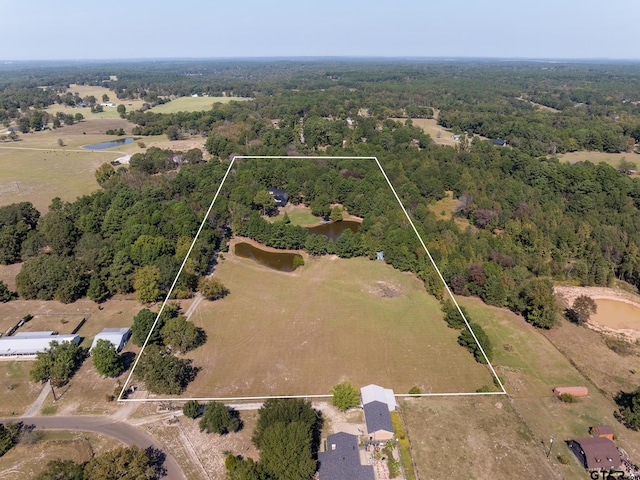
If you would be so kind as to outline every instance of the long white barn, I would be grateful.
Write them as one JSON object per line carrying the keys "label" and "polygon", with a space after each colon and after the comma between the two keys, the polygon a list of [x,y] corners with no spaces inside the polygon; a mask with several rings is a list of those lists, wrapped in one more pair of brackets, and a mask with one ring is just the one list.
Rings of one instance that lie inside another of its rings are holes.
{"label": "long white barn", "polygon": [[21,332],[9,337],[0,337],[0,357],[35,357],[39,352],[43,352],[49,349],[51,341],[56,341],[59,343],[74,341],[78,345],[82,339],[77,335],[56,335],[51,331],[42,331],[38,332]]}

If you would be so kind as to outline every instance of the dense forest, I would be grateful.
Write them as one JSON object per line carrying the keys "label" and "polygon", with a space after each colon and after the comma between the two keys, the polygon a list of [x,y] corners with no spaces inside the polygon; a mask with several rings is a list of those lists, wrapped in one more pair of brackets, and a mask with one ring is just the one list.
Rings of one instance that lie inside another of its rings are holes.
{"label": "dense forest", "polygon": [[[207,163],[198,149],[182,152],[155,148],[134,156],[128,168],[103,165],[95,175],[102,188],[69,204],[55,199],[45,215],[24,203],[0,208],[0,263],[25,262],[17,279],[17,291],[22,298],[57,299],[68,303],[86,295],[99,302],[112,295],[147,288],[145,300],[153,301],[166,294],[233,155],[377,156],[455,294],[478,296],[488,303],[513,309],[538,326],[551,327],[555,320],[551,282],[566,281],[582,285],[611,285],[616,279],[640,286],[640,182],[607,164],[561,163],[553,154],[580,149],[630,153],[624,171],[633,166],[634,150],[640,137],[640,65],[423,62],[232,62],[228,61],[95,65],[81,71],[60,65],[38,70],[26,66],[0,72],[0,121],[12,126],[52,103],[70,101],[63,93],[71,82],[107,85],[120,98],[143,98],[152,104],[188,94],[244,96],[250,100],[215,105],[210,111],[161,114],[140,110],[126,114],[135,125],[132,135],[166,134],[171,139],[206,136]],[[368,256],[384,250],[386,261],[401,270],[414,272],[434,295],[443,297],[443,288],[379,170],[373,161],[332,159],[317,161],[285,159],[274,162],[243,160],[236,162],[173,294],[177,297],[190,297],[215,254],[233,234],[245,235],[277,248],[305,249],[313,255]],[[270,187],[286,188],[292,203],[303,203],[326,215],[334,203],[365,219],[360,229],[331,242],[285,222],[267,222],[255,196]],[[410,120],[436,116],[441,124],[462,135],[457,147],[439,146]],[[432,207],[449,192],[458,200],[453,219]],[[507,140],[507,149],[472,134]]]}

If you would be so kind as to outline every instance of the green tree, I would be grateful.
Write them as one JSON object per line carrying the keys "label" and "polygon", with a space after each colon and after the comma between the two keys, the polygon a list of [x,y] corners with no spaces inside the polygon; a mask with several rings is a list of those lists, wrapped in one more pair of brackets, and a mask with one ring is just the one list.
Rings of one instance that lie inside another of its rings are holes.
{"label": "green tree", "polygon": [[[444,313],[444,319],[450,328],[460,329],[466,326],[464,322],[463,318],[455,304],[451,300],[447,300],[442,304],[442,309]],[[464,315],[465,318],[469,321],[468,313],[464,307],[460,307],[460,309]]]}
{"label": "green tree", "polygon": [[151,265],[139,268],[134,272],[133,285],[139,301],[144,304],[152,303],[160,299],[162,293],[159,286],[160,276],[160,269],[154,265]]}
{"label": "green tree", "polygon": [[226,434],[230,432],[235,432],[239,430],[241,426],[240,420],[237,414],[232,413],[225,405],[219,402],[211,401],[205,405],[204,411],[199,423],[200,430],[209,433],[216,433],[220,435]]}
{"label": "green tree", "polygon": [[342,221],[343,217],[343,210],[341,206],[337,205],[337,206],[332,207],[331,212],[329,217],[332,222]]}
{"label": "green tree", "polygon": [[625,425],[632,430],[640,430],[640,388],[637,389],[631,393],[621,392],[616,396],[615,400],[620,408],[617,414]]}
{"label": "green tree", "polygon": [[308,425],[303,422],[293,422],[289,423],[277,422],[264,431],[262,436],[260,465],[270,478],[286,480],[298,480],[311,479],[316,471],[317,466],[312,454],[312,438],[310,434]]}
{"label": "green tree", "polygon": [[37,358],[34,362],[30,371],[30,379],[35,382],[43,382],[50,379],[52,386],[59,387],[65,385],[82,362],[85,356],[85,351],[73,341],[59,343],[55,340],[50,342],[50,347],[43,352],[38,352]]}
{"label": "green tree", "polygon": [[17,443],[18,435],[20,431],[20,427],[18,424],[10,423],[0,424],[0,457],[4,455],[7,452]]}
{"label": "green tree", "polygon": [[523,314],[527,321],[537,327],[548,329],[554,326],[557,321],[557,310],[556,299],[553,290],[553,285],[551,281],[547,279],[533,279],[526,285],[521,294],[525,303]]}
{"label": "green tree", "polygon": [[54,460],[47,462],[47,469],[34,478],[34,480],[83,480],[84,476],[84,467],[71,460]]}
{"label": "green tree", "polygon": [[194,419],[200,416],[201,412],[201,406],[198,401],[194,400],[188,400],[183,406],[183,414],[189,418]]}
{"label": "green tree", "polygon": [[273,196],[266,190],[259,190],[254,197],[253,200],[254,205],[260,208],[262,216],[266,214],[275,208],[275,200]]}
{"label": "green tree", "polygon": [[84,470],[84,480],[119,480],[124,479],[147,480],[153,480],[158,478],[159,474],[161,458],[160,457],[161,453],[150,449],[145,450],[135,446],[129,447],[120,447],[102,454],[92,459],[86,466]]}
{"label": "green tree", "polygon": [[208,300],[213,301],[222,298],[228,294],[230,294],[228,290],[222,283],[219,279],[212,277],[202,277],[198,283],[198,289],[201,294]]}
{"label": "green tree", "polygon": [[183,354],[203,344],[206,339],[206,335],[203,329],[197,327],[184,316],[177,316],[166,321],[160,332],[164,344]]}
{"label": "green tree", "polygon": [[87,296],[92,300],[97,303],[101,303],[105,301],[109,296],[109,292],[105,284],[97,274],[93,274],[90,278],[88,287],[87,292]]}
{"label": "green tree", "polygon": [[333,396],[332,403],[336,407],[341,411],[345,411],[350,408],[354,408],[360,406],[360,391],[349,382],[343,382],[334,386],[331,392]]}
{"label": "green tree", "polygon": [[319,443],[319,437],[322,426],[322,419],[312,407],[310,402],[300,399],[267,399],[259,411],[259,416],[256,428],[252,437],[252,441],[259,449],[263,449],[263,440],[264,432],[271,426],[277,423],[291,423],[296,422],[304,424],[307,431],[313,439],[314,444]]}
{"label": "green tree", "polygon": [[124,366],[121,358],[118,354],[114,346],[109,340],[99,339],[96,344],[96,346],[90,351],[94,366],[100,375],[108,377],[116,377],[122,373]]}
{"label": "green tree", "polygon": [[103,163],[95,172],[96,181],[100,186],[104,186],[110,178],[112,178],[116,173],[116,172],[112,165],[108,163]]}
{"label": "green tree", "polygon": [[191,360],[176,358],[167,348],[153,344],[146,347],[135,371],[136,377],[144,382],[148,390],[154,393],[175,395],[180,394],[195,377],[198,370],[191,365]]}
{"label": "green tree", "polygon": [[117,113],[118,113],[121,118],[124,118],[126,114],[126,109],[125,105],[121,104],[119,104],[116,108]]}
{"label": "green tree", "polygon": [[0,302],[4,303],[9,301],[16,297],[15,293],[10,291],[6,285],[1,279],[0,282]]}
{"label": "green tree", "polygon": [[574,301],[571,309],[567,312],[568,318],[580,325],[587,323],[593,314],[597,313],[597,304],[592,298],[586,295],[579,295]]}
{"label": "green tree", "polygon": [[[479,363],[487,363],[487,362],[471,333],[467,328],[464,328],[458,338],[458,343],[468,349],[474,356],[475,360]],[[475,323],[469,323],[487,357],[490,362],[492,358],[492,345],[489,338],[484,331],[481,326]]]}
{"label": "green tree", "polygon": [[[139,311],[134,318],[133,323],[131,328],[132,332],[132,342],[139,347],[143,345],[156,318],[157,314],[145,308]],[[158,343],[161,339],[160,330],[164,324],[162,316],[158,321],[158,323],[150,339],[150,343]]]}

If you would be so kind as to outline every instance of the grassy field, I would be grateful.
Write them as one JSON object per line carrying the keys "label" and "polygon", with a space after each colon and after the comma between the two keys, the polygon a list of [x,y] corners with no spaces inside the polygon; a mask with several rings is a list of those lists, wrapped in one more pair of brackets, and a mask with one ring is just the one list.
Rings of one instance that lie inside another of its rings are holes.
{"label": "grassy field", "polygon": [[557,155],[561,162],[576,163],[582,161],[589,161],[595,164],[602,162],[604,162],[616,168],[618,168],[620,161],[624,159],[631,162],[634,162],[638,165],[640,165],[640,155],[633,153],[608,153],[593,151],[580,151]]}
{"label": "grassy field", "polygon": [[269,221],[273,222],[282,219],[285,213],[287,214],[291,222],[291,224],[305,226],[318,224],[323,219],[313,215],[310,208],[303,205],[294,205],[290,203],[283,208],[279,208],[279,212],[278,216],[269,218]]}
{"label": "grassy field", "polygon": [[[534,439],[536,443],[547,442],[551,434],[556,438],[552,459],[564,478],[584,478],[584,471],[574,460],[567,466],[559,465],[554,456],[561,454],[570,455],[564,440],[588,436],[589,426],[601,424],[612,425],[616,434],[617,444],[621,446],[634,458],[640,458],[640,433],[628,430],[615,420],[613,413],[617,409],[608,390],[617,391],[617,386],[603,385],[602,392],[592,381],[592,377],[601,381],[607,376],[607,366],[619,361],[618,374],[624,375],[624,363],[610,356],[592,336],[594,332],[564,324],[556,329],[544,333],[535,329],[521,318],[507,310],[487,306],[477,299],[458,299],[467,309],[471,318],[483,327],[493,342],[495,353],[493,363],[499,373],[505,380],[507,391],[513,401],[511,405],[522,423],[511,425],[514,430],[524,427]],[[559,402],[552,394],[552,388],[563,385],[581,385],[589,387],[589,396],[571,404]],[[483,413],[478,410],[477,422],[481,421]],[[566,348],[569,353],[565,354],[558,348]]]}
{"label": "grassy field", "polygon": [[13,448],[0,459],[0,478],[4,480],[22,480],[34,477],[44,470],[48,461],[59,459],[70,460],[80,463],[89,461],[93,456],[121,445],[119,441],[102,435],[86,432],[61,432],[47,431],[42,433],[42,438],[33,445],[26,445],[20,444]]}
{"label": "grassy field", "polygon": [[468,219],[462,217],[454,216],[454,211],[459,201],[453,196],[453,191],[446,191],[445,197],[434,203],[428,205],[429,210],[439,219],[444,220],[449,220],[453,218],[458,227],[463,231],[470,227],[474,228],[470,223]]}
{"label": "grassy field", "polygon": [[361,386],[374,382],[405,393],[415,384],[425,392],[468,392],[492,381],[487,369],[475,362],[470,354],[456,343],[457,331],[447,328],[437,301],[426,293],[420,281],[412,275],[399,272],[382,262],[373,262],[362,258],[341,260],[334,257],[306,258],[306,265],[292,273],[280,273],[228,253],[216,269],[216,275],[232,293],[224,299],[214,302],[203,301],[191,319],[207,331],[208,343],[188,355],[202,370],[186,392],[185,396],[210,397],[310,394],[327,394],[333,385],[345,380]]}
{"label": "grassy field", "polygon": [[[109,98],[108,102],[112,103],[116,105],[123,104],[128,111],[141,109],[145,100],[121,100],[117,98],[115,93],[107,88],[99,86],[83,85],[78,85],[72,84],[67,91],[72,93],[76,93],[82,98],[93,95],[97,99],[98,103],[103,103],[102,97],[105,93]],[[90,107],[78,108],[64,105],[54,104],[45,110],[51,114],[62,112],[66,114],[71,114],[82,113],[85,118],[96,119],[116,119],[120,118],[115,107],[104,107],[103,112],[95,113],[91,113]]]}
{"label": "grassy field", "polygon": [[0,361],[0,399],[0,416],[18,416],[24,413],[32,402],[37,398],[42,389],[42,385],[31,383],[29,380],[29,371],[33,362],[31,361]]}
{"label": "grassy field", "polygon": [[[128,121],[118,120],[88,120],[53,131],[46,131],[20,135],[20,141],[0,143],[0,206],[22,201],[31,201],[38,210],[45,211],[53,198],[57,196],[67,201],[73,201],[79,196],[89,193],[99,188],[94,174],[97,167],[123,155],[122,149],[106,151],[81,151],[83,145],[109,140],[115,137],[103,134],[107,129],[122,126],[130,129]],[[64,142],[64,147],[59,147],[58,138]]]}
{"label": "grassy field", "polygon": [[169,114],[179,112],[193,112],[197,111],[210,110],[215,103],[228,103],[232,101],[244,101],[249,100],[248,98],[234,97],[203,97],[179,97],[167,103],[153,107],[151,111],[155,113]]}

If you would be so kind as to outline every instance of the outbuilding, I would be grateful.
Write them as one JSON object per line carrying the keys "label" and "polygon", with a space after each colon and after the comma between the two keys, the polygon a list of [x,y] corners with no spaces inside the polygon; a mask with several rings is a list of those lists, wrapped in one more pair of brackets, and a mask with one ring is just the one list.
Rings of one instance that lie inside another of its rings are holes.
{"label": "outbuilding", "polygon": [[365,405],[371,402],[376,401],[384,403],[388,406],[389,411],[393,411],[397,408],[394,391],[391,389],[386,389],[380,386],[373,384],[371,384],[361,388],[361,392],[362,404]]}
{"label": "outbuilding", "polygon": [[90,349],[91,351],[96,345],[99,339],[106,340],[113,344],[117,352],[120,352],[124,347],[131,335],[131,329],[124,327],[122,328],[105,328],[99,333],[95,336]]}
{"label": "outbuilding", "polygon": [[363,406],[368,435],[372,441],[386,441],[394,438],[394,430],[389,409],[386,403],[377,401],[373,401]]}
{"label": "outbuilding", "polygon": [[52,341],[60,343],[68,342],[72,341],[78,345],[82,339],[77,335],[57,335],[50,331],[40,331],[38,332],[21,332],[13,336],[7,336],[0,338],[0,356],[5,357],[34,357],[39,353],[48,350]]}

